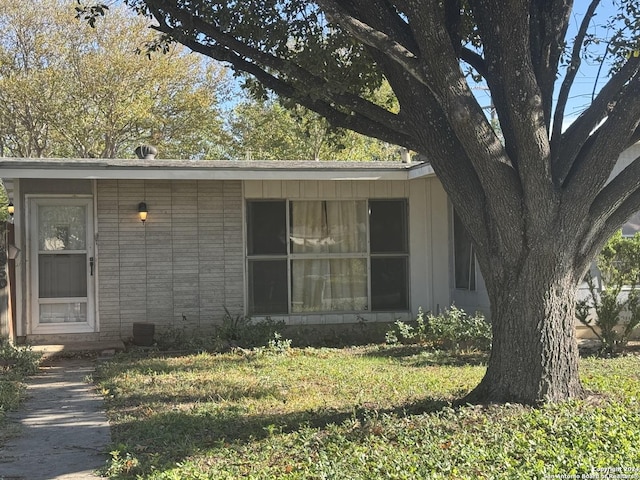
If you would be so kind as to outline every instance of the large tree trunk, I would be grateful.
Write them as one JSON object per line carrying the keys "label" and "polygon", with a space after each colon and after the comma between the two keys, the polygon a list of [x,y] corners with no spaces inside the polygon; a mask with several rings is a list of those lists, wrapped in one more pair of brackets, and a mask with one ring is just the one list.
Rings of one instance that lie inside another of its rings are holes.
{"label": "large tree trunk", "polygon": [[463,401],[471,403],[512,402],[531,404],[560,401],[584,396],[578,373],[578,363],[579,359],[574,322],[576,283],[574,272],[554,251],[547,254],[529,255],[526,261],[515,269],[506,281],[498,282],[487,281],[491,303],[493,345],[485,376],[481,382]]}

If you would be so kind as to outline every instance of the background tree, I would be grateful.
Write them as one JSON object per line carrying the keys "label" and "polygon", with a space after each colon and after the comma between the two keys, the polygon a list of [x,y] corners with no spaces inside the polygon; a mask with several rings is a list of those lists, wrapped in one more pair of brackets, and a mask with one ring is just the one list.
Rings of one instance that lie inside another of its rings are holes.
{"label": "background tree", "polygon": [[251,98],[236,105],[231,116],[228,127],[230,134],[234,137],[233,156],[240,159],[250,157],[256,159],[279,160],[305,160],[400,161],[399,147],[352,131],[332,127],[327,120],[315,113],[299,105],[294,105],[287,108],[275,99],[267,100],[258,100]]}
{"label": "background tree", "polygon": [[[608,45],[618,67],[580,116],[563,132],[566,105],[581,62],[581,53],[600,1],[582,2],[577,33],[566,35],[574,13],[572,0],[426,0],[418,2],[382,0],[253,0],[241,1],[125,0],[134,10],[153,17],[165,40],[175,40],[202,54],[230,64],[236,71],[248,74],[247,86],[258,84],[323,116],[332,123],[427,155],[472,239],[491,302],[493,347],[484,379],[466,400],[534,403],[580,397],[584,394],[578,375],[578,353],[574,324],[576,286],[603,245],[629,215],[640,208],[640,158],[610,182],[606,183],[620,152],[640,138],[640,56],[623,54],[638,49],[639,0],[623,0]],[[500,141],[470,88],[468,68],[483,78],[489,88],[503,137]],[[397,113],[369,98],[386,79],[400,104]]]}
{"label": "background tree", "polygon": [[220,106],[228,80],[224,69],[176,45],[168,49],[165,55],[154,55],[152,60],[136,53],[153,35],[146,20],[119,6],[93,28],[76,20],[74,6],[62,0],[46,0],[19,2],[0,0],[0,155],[30,157],[56,156],[67,157],[131,157],[136,144],[150,142],[156,145],[164,158],[209,157],[221,155],[219,146],[228,143],[220,113]]}

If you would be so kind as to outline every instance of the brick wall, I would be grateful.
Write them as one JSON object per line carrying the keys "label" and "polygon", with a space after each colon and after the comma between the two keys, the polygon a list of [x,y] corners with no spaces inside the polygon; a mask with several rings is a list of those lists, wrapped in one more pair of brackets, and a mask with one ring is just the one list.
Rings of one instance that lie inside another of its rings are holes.
{"label": "brick wall", "polygon": [[[208,329],[221,321],[226,306],[233,313],[243,311],[243,295],[242,186],[240,181],[134,180],[100,180],[97,184],[97,247],[98,295],[100,334],[103,339],[129,338],[133,322],[154,322],[159,330],[169,326],[190,329]],[[149,208],[148,219],[144,225],[138,218],[137,205],[144,200]]]}

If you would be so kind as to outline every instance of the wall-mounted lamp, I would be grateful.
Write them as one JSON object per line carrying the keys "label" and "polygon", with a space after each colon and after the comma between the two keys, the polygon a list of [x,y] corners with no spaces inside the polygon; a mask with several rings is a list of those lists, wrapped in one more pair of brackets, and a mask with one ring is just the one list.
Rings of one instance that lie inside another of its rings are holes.
{"label": "wall-mounted lamp", "polygon": [[15,205],[10,201],[7,206],[7,211],[9,215],[9,221],[12,225],[14,221]]}
{"label": "wall-mounted lamp", "polygon": [[148,214],[148,208],[145,202],[140,202],[138,206],[138,211],[140,220],[144,223],[146,221]]}

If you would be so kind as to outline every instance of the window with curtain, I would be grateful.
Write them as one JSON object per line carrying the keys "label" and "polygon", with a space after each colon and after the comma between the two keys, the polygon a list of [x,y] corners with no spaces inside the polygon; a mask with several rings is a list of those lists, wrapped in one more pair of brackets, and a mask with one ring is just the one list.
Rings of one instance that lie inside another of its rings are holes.
{"label": "window with curtain", "polygon": [[454,210],[453,214],[454,256],[454,265],[455,287],[459,289],[474,291],[476,290],[476,280],[475,255],[471,239],[466,229],[462,223],[458,215]]}
{"label": "window with curtain", "polygon": [[260,200],[247,202],[247,250],[249,297],[249,310],[251,314],[298,313],[381,310],[408,310],[408,238],[405,200],[334,200],[266,201]]}
{"label": "window with curtain", "polygon": [[359,311],[368,309],[367,286],[367,270],[366,201],[295,201],[290,203],[290,233],[292,286],[291,293],[292,303],[291,313],[333,311]]}

